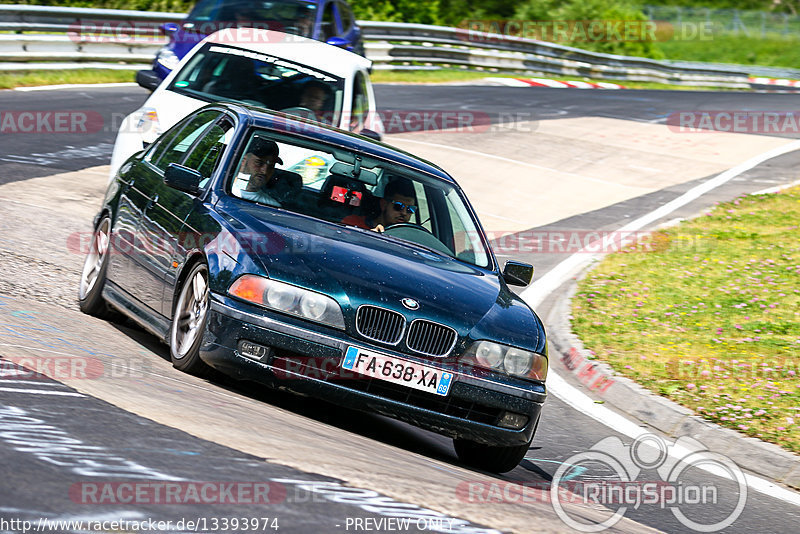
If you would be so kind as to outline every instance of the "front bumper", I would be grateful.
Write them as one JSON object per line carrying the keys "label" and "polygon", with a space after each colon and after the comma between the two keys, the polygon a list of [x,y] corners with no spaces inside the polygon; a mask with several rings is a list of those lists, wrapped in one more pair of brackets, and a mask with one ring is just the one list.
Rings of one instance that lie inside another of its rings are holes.
{"label": "front bumper", "polygon": [[[453,438],[461,438],[490,445],[512,446],[525,444],[531,440],[546,396],[544,385],[497,377],[476,376],[463,366],[456,366],[451,362],[420,358],[355,339],[340,331],[253,306],[224,296],[214,294],[206,332],[200,355],[205,362],[220,371],[237,379],[250,380],[316,397],[358,410],[383,414]],[[456,375],[449,394],[445,397],[415,390],[341,369],[340,363],[346,350],[351,346],[378,351],[452,372]],[[239,347],[240,340],[272,348],[260,361],[244,355]],[[497,424],[506,412],[525,415],[529,419],[520,429],[502,428]]]}

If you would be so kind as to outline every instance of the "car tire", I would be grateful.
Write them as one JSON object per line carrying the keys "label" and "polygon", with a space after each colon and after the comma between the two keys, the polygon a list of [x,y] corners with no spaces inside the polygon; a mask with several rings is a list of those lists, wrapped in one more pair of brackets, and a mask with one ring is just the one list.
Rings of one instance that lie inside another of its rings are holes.
{"label": "car tire", "polygon": [[111,315],[109,307],[101,294],[106,281],[106,275],[110,250],[111,236],[111,219],[106,215],[99,222],[93,234],[81,273],[78,295],[79,307],[83,313],[106,319]]}
{"label": "car tire", "polygon": [[495,473],[504,473],[512,470],[521,462],[529,450],[530,442],[517,446],[494,446],[481,444],[467,440],[457,438],[453,440],[456,453],[462,462],[476,468]]}
{"label": "car tire", "polygon": [[173,312],[173,317],[169,337],[170,355],[173,366],[181,371],[198,376],[209,376],[211,369],[199,356],[200,348],[206,328],[210,298],[208,283],[208,267],[204,262],[194,265],[180,287]]}

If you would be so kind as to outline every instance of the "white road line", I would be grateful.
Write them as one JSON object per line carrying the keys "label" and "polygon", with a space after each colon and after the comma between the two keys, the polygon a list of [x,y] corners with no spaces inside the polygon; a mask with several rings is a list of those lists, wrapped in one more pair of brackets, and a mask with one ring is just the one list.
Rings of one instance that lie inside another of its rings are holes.
{"label": "white road line", "polygon": [[119,83],[108,83],[86,84],[64,84],[29,87],[17,87],[12,90],[23,92],[42,91],[52,90],[73,89],[94,88],[117,87],[138,87],[138,84],[133,82],[121,82]]}
{"label": "white road line", "polygon": [[785,189],[787,189],[795,186],[800,185],[800,180],[793,182],[788,184],[780,185],[768,188],[752,193],[754,195],[759,195],[776,193]]}
{"label": "white road line", "polygon": [[[791,142],[754,157],[691,189],[672,201],[622,227],[619,232],[630,232],[638,230],[663,217],[769,159],[800,149],[800,140]],[[596,403],[581,391],[569,384],[560,376],[554,372],[548,376],[547,383],[548,391],[578,411],[594,419],[615,431],[635,439],[645,431],[640,425]],[[578,252],[559,264],[527,289],[521,293],[521,297],[530,305],[535,308],[548,296],[574,273],[599,255]],[[747,485],[757,491],[785,502],[800,506],[800,495],[762,478],[745,474]],[[593,242],[583,250],[595,250]]]}
{"label": "white road line", "polygon": [[[52,381],[54,382],[43,381],[27,380],[23,379],[19,380],[13,379],[12,380],[0,378],[0,384],[5,385],[5,384],[14,383],[24,384],[31,385],[47,385],[52,386],[69,387],[64,384],[58,382]],[[24,373],[27,374],[31,373],[32,371]]]}
{"label": "white road line", "polygon": [[19,393],[26,393],[48,395],[66,396],[81,397],[86,397],[83,394],[70,392],[52,391],[47,390],[27,389],[8,388],[0,387],[0,391]]}
{"label": "white road line", "polygon": [[623,187],[633,189],[642,189],[634,187],[622,185],[614,182],[589,177],[556,169],[491,154],[480,152],[475,150],[467,149],[423,141],[413,140],[406,138],[393,138],[392,142],[396,141],[413,143],[466,153],[480,155],[489,158],[548,171],[556,172],[563,175],[577,178],[588,181],[619,187]]}

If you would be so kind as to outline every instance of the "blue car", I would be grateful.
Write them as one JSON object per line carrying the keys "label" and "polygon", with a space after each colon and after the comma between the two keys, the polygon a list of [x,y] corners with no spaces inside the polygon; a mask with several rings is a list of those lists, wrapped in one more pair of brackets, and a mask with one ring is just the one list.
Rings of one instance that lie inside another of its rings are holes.
{"label": "blue car", "polygon": [[268,1],[246,0],[200,0],[180,24],[168,23],[161,26],[170,42],[158,52],[153,64],[152,73],[144,70],[139,76],[162,80],[174,69],[182,58],[199,42],[207,36],[219,30],[242,26],[251,26],[284,32],[318,40],[364,55],[360,29],[347,2],[343,0],[272,0]]}
{"label": "blue car", "polygon": [[122,165],[107,191],[81,275],[78,301],[83,312],[105,317],[112,307],[168,343],[174,368],[201,376],[215,369],[230,376],[325,399],[355,409],[393,417],[453,438],[458,458],[470,465],[497,473],[513,469],[529,450],[546,396],[547,344],[542,321],[508,286],[526,286],[532,278],[533,266],[512,260],[500,267],[470,204],[454,179],[437,166],[374,140],[307,120],[232,103],[215,103],[196,110]]}

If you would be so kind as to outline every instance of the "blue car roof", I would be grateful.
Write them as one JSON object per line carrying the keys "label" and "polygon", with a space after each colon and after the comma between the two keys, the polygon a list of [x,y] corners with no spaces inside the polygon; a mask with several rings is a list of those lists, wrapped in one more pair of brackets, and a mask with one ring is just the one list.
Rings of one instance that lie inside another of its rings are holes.
{"label": "blue car roof", "polygon": [[215,106],[221,106],[230,110],[249,122],[254,126],[277,130],[292,135],[320,141],[400,164],[405,166],[434,176],[454,185],[457,185],[454,179],[442,169],[434,164],[397,148],[354,133],[316,122],[276,112],[267,111],[262,108],[258,108],[230,103],[217,102]]}

